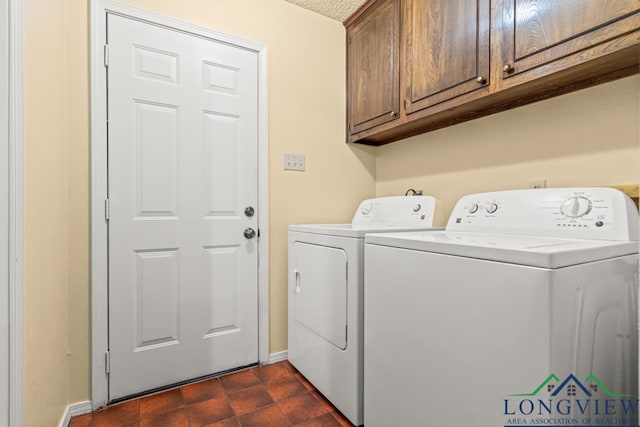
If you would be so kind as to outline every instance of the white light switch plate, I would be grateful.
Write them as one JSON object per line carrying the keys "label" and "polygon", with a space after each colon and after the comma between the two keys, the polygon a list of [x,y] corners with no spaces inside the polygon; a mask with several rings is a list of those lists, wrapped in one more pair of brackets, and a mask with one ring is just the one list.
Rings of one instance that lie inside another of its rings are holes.
{"label": "white light switch plate", "polygon": [[301,154],[285,153],[283,160],[283,166],[284,170],[290,170],[305,171],[305,155]]}

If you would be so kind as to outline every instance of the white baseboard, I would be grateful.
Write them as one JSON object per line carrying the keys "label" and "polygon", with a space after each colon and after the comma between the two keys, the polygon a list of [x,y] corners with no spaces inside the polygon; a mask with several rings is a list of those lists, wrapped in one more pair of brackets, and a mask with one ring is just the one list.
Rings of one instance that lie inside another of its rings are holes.
{"label": "white baseboard", "polygon": [[59,427],[68,427],[71,419],[74,416],[86,414],[92,411],[91,401],[85,401],[68,405],[59,423]]}
{"label": "white baseboard", "polygon": [[[92,411],[92,406],[90,401],[85,401],[71,404],[67,407],[65,412],[59,423],[59,427],[68,427],[70,421],[73,416],[81,415],[89,413]],[[286,351],[282,351],[270,354],[269,357],[268,363],[271,364],[288,360],[288,352]]]}
{"label": "white baseboard", "polygon": [[285,351],[275,352],[277,353],[272,353],[269,355],[269,359],[268,363],[270,364],[288,360],[288,352],[286,349]]}

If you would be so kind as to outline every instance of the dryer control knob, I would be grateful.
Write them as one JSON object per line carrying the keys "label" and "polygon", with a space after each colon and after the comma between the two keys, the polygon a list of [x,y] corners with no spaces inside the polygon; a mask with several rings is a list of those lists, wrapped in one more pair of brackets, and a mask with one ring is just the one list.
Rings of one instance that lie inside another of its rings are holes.
{"label": "dryer control knob", "polygon": [[473,203],[468,209],[468,212],[472,214],[477,212],[479,208],[478,204],[477,203]]}
{"label": "dryer control knob", "polygon": [[495,213],[498,209],[498,205],[496,203],[492,203],[487,207],[486,211],[491,214]]}
{"label": "dryer control knob", "polygon": [[421,207],[421,205],[420,204],[416,204],[413,209],[414,212],[416,212],[420,211]]}
{"label": "dryer control knob", "polygon": [[562,214],[568,217],[572,218],[576,218],[581,217],[589,213],[592,208],[592,204],[591,200],[585,197],[581,196],[575,196],[567,199],[562,203],[560,207]]}
{"label": "dryer control knob", "polygon": [[370,203],[367,203],[360,206],[360,211],[362,215],[366,215],[370,213],[373,207],[374,206]]}

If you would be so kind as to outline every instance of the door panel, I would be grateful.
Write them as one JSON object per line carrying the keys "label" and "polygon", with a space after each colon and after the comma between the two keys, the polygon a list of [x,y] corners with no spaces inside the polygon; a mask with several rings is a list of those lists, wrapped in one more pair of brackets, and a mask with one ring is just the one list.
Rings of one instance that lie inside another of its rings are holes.
{"label": "door panel", "polygon": [[489,20],[490,6],[488,0],[408,0],[405,4],[405,44],[407,63],[407,114],[486,87],[489,80]]}
{"label": "door panel", "polygon": [[136,174],[135,180],[136,186],[136,218],[149,217],[177,217],[178,193],[178,179],[177,175],[178,143],[177,127],[178,113],[177,106],[156,105],[136,100],[135,104],[136,124]]}
{"label": "door panel", "polygon": [[600,26],[615,21],[628,14],[640,9],[640,5],[637,0],[609,0],[605,1],[597,0],[516,0],[515,4],[516,34],[515,38],[516,50],[516,58],[520,59],[555,45],[566,41]]}
{"label": "door panel", "polygon": [[[640,2],[636,0],[567,0],[563,1],[545,0],[501,0],[497,3],[500,14],[496,24],[499,29],[500,45],[502,52],[501,60],[505,70],[502,77],[506,79],[524,72],[610,41],[626,33],[636,30],[640,25]],[[589,58],[590,54],[586,52],[584,58]]]}
{"label": "door panel", "polygon": [[206,174],[205,179],[206,187],[205,196],[207,197],[204,215],[208,217],[238,215],[238,190],[240,177],[236,175],[239,158],[238,148],[240,141],[239,117],[232,117],[218,113],[210,112],[204,112],[203,121],[204,125],[205,141],[203,161]]}
{"label": "door panel", "polygon": [[179,322],[178,315],[178,256],[176,250],[160,251],[155,250],[151,251],[136,251],[135,303],[136,321],[135,346],[134,351],[139,351],[147,349],[152,346],[179,344],[178,337]]}
{"label": "door panel", "polygon": [[321,337],[340,349],[346,349],[347,345],[346,329],[347,323],[347,274],[348,260],[346,252],[342,249],[299,242],[295,242],[292,248],[294,255],[294,273],[295,285],[292,297],[296,300],[291,302],[295,308],[294,314],[296,321],[308,328]]}
{"label": "door panel", "polygon": [[[467,7],[460,2],[442,1],[414,1],[412,15],[412,34],[414,40],[425,40],[429,42],[424,46],[412,46],[413,91],[414,99],[433,94],[438,91],[453,86],[459,82],[475,78],[478,74],[476,60],[476,35],[478,31],[477,12],[477,6]],[[447,72],[425,73],[421,70],[443,70]],[[433,35],[433,28],[444,29]],[[460,58],[468,58],[462,62]]]}
{"label": "door panel", "polygon": [[349,133],[353,134],[364,131],[378,125],[397,119],[400,105],[399,96],[399,0],[386,0],[377,6],[359,23],[348,29],[348,44],[347,49],[349,73],[348,91],[349,113]]}
{"label": "door panel", "polygon": [[239,260],[239,246],[213,247],[205,248],[204,258],[205,274],[205,298],[208,304],[207,313],[209,321],[206,336],[208,338],[221,334],[237,331],[242,317],[240,300],[241,296],[237,291],[238,287],[233,284],[237,283]]}
{"label": "door panel", "polygon": [[110,400],[208,374],[258,362],[257,311],[257,241],[244,238],[243,229],[250,227],[257,229],[257,216],[245,217],[244,207],[257,205],[257,52],[112,15],[108,15],[109,66],[108,71],[109,99],[109,341],[111,357]]}

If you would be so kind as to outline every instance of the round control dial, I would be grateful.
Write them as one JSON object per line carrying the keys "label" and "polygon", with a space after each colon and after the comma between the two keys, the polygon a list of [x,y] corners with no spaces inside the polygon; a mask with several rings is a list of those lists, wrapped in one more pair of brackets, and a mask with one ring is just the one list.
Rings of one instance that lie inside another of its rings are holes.
{"label": "round control dial", "polygon": [[416,204],[413,208],[413,211],[416,212],[420,211],[421,207],[421,205],[420,204]]}
{"label": "round control dial", "polygon": [[498,209],[498,205],[496,203],[492,203],[487,206],[486,211],[490,214],[491,214],[495,213]]}
{"label": "round control dial", "polygon": [[479,208],[478,204],[476,203],[475,203],[468,207],[468,212],[471,214],[473,214],[477,212]]}
{"label": "round control dial", "polygon": [[373,207],[374,206],[370,203],[366,203],[362,205],[361,204],[360,211],[362,215],[366,215],[370,213]]}
{"label": "round control dial", "polygon": [[568,217],[572,218],[576,218],[581,217],[589,213],[592,208],[592,204],[591,200],[585,197],[581,196],[575,196],[567,199],[562,203],[560,207],[562,214]]}

